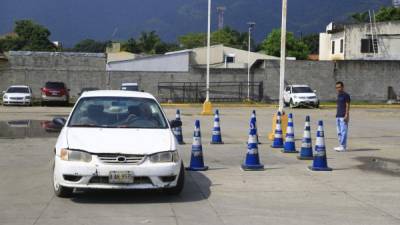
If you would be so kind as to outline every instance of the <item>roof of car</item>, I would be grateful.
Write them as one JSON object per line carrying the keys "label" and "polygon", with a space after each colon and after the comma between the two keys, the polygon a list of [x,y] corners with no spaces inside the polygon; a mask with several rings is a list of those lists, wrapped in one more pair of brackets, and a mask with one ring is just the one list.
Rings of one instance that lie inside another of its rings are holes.
{"label": "roof of car", "polygon": [[291,85],[289,86],[296,87],[309,87],[309,85]]}
{"label": "roof of car", "polygon": [[29,88],[29,86],[25,85],[13,85],[9,86],[9,88]]}
{"label": "roof of car", "polygon": [[144,92],[129,91],[115,90],[97,90],[95,91],[88,91],[83,93],[81,97],[127,97],[146,98],[154,99],[156,98],[152,95],[148,93]]}

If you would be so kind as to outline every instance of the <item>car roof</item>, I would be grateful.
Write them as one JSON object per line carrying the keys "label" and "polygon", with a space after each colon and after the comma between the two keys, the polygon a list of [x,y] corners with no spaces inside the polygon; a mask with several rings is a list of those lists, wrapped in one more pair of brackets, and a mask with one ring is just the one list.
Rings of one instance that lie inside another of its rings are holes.
{"label": "car roof", "polygon": [[116,90],[95,90],[97,91],[92,91],[84,92],[81,97],[125,97],[144,98],[155,99],[155,97],[149,93],[143,92],[128,91]]}
{"label": "car roof", "polygon": [[309,85],[290,85],[288,86],[297,87],[309,87]]}
{"label": "car roof", "polygon": [[29,88],[29,86],[25,85],[12,85],[7,88]]}

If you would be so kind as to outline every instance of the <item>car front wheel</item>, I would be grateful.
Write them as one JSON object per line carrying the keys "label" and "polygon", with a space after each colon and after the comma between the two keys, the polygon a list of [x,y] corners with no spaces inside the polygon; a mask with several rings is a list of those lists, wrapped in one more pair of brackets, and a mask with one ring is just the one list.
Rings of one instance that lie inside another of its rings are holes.
{"label": "car front wheel", "polygon": [[295,106],[294,101],[293,103],[293,99],[291,99],[289,104],[290,106],[290,108],[294,108]]}
{"label": "car front wheel", "polygon": [[171,188],[167,188],[163,191],[166,191],[164,192],[170,195],[179,195],[182,191],[184,187],[185,177],[185,171],[183,163],[182,162],[177,184],[176,186]]}
{"label": "car front wheel", "polygon": [[56,178],[54,171],[55,166],[53,166],[53,184],[54,192],[57,197],[66,198],[71,197],[73,193],[73,188],[71,188],[65,187],[59,184]]}

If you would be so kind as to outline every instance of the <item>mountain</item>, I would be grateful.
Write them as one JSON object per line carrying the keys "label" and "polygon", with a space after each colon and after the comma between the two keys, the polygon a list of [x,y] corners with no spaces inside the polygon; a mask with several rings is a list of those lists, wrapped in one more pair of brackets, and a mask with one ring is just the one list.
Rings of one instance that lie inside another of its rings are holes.
{"label": "mountain", "polygon": [[[164,39],[168,41],[176,41],[178,36],[190,32],[206,32],[207,14],[207,0],[76,0],[0,0],[0,35],[9,32],[13,29],[14,21],[20,19],[32,19],[49,28],[52,33],[51,39],[63,42],[65,46],[70,46],[82,39],[89,38],[100,40],[119,40],[138,35],[142,31],[155,30]],[[288,29],[297,35],[323,31],[329,22],[345,20],[351,13],[374,9],[391,4],[392,0],[288,0]],[[216,6],[226,6],[225,19],[225,24],[242,31],[246,30],[248,21],[256,21],[255,39],[260,41],[274,28],[280,28],[281,12],[281,1],[277,0],[213,0],[213,29],[216,29],[217,21]]]}

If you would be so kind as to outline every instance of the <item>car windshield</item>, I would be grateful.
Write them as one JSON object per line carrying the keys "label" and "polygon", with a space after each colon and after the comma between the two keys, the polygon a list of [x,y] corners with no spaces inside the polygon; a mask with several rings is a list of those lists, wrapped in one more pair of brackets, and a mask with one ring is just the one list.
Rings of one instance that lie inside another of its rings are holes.
{"label": "car windshield", "polygon": [[120,97],[88,97],[80,99],[73,112],[68,125],[70,127],[92,127],[115,128],[136,128],[159,129],[163,129],[168,128],[168,124],[159,106],[155,100],[144,98]]}
{"label": "car windshield", "polygon": [[10,87],[7,91],[6,93],[29,93],[29,89],[25,87]]}
{"label": "car windshield", "polygon": [[45,86],[46,88],[57,89],[61,89],[65,88],[65,87],[64,83],[58,82],[47,82]]}
{"label": "car windshield", "polygon": [[293,93],[313,93],[313,92],[310,87],[293,87],[292,90]]}

